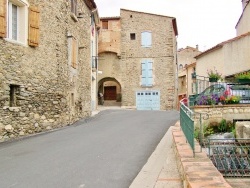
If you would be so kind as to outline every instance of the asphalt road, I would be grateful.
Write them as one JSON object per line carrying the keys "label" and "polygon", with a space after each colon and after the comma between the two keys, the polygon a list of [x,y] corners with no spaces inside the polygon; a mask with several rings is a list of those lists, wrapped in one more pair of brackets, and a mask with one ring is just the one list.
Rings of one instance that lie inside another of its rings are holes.
{"label": "asphalt road", "polygon": [[146,111],[124,110],[106,110],[101,112],[97,115],[87,120],[82,120],[71,126],[55,131],[30,137],[25,139],[0,144],[0,188],[6,188],[14,187],[17,188],[128,188],[158,144],[170,126],[174,125],[179,118],[179,113],[176,111]]}

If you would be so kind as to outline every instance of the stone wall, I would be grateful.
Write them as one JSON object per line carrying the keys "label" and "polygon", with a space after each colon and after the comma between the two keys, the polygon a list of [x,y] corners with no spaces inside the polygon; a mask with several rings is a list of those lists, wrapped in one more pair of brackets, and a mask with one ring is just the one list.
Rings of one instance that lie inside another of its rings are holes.
{"label": "stone wall", "polygon": [[[159,90],[161,98],[160,100],[161,106],[161,110],[171,109],[176,108],[176,92],[175,88],[176,84],[176,41],[172,22],[173,18],[169,17],[132,11],[121,9],[121,56],[122,72],[121,70],[122,78],[122,106],[136,106],[136,101],[135,92],[141,90]],[[153,86],[146,88],[141,86],[141,63],[143,59],[151,59],[153,62]],[[152,31],[152,47],[146,48],[141,47],[141,31]],[[135,32],[135,40],[130,40],[130,34]]]}
{"label": "stone wall", "polygon": [[113,18],[102,18],[101,21],[101,27],[103,21],[108,21],[108,29],[102,29],[100,30],[99,45],[99,53],[109,52],[113,52],[120,56],[121,42],[121,27],[120,18],[115,17]]}
{"label": "stone wall", "polygon": [[[78,11],[83,13],[84,18],[78,19],[72,19],[70,1],[60,0],[54,1],[30,0],[29,5],[39,7],[40,11],[40,42],[38,47],[31,47],[14,43],[2,38],[0,38],[0,110],[0,141],[4,140],[10,137],[14,137],[31,134],[67,125],[72,123],[91,114],[91,73],[90,40],[90,17],[91,13],[89,9],[82,0],[78,2]],[[70,40],[72,36],[77,39],[79,48],[77,60],[77,69],[72,69],[69,58],[71,50]],[[10,95],[11,86],[16,87],[15,94],[15,105],[10,107],[11,93]]]}
{"label": "stone wall", "polygon": [[232,121],[238,119],[250,119],[250,104],[238,104],[236,105],[218,105],[212,106],[208,105],[204,106],[194,106],[192,110],[196,113],[197,113],[195,116],[195,125],[198,126],[199,126],[199,115],[198,115],[200,112],[205,119],[202,120],[204,124],[209,124],[207,123],[215,121],[219,122],[223,119],[225,119],[229,121]]}

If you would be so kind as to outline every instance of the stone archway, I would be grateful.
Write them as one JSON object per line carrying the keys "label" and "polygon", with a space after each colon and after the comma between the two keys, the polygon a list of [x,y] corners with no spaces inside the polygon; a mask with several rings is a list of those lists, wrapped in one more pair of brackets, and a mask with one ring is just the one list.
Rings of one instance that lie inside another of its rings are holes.
{"label": "stone archway", "polygon": [[[118,101],[120,103],[122,98],[121,87],[120,83],[114,78],[110,77],[106,77],[102,79],[98,82],[98,93],[102,93],[104,98],[105,104],[106,105],[110,104],[117,104]],[[112,102],[113,100],[113,103]]]}

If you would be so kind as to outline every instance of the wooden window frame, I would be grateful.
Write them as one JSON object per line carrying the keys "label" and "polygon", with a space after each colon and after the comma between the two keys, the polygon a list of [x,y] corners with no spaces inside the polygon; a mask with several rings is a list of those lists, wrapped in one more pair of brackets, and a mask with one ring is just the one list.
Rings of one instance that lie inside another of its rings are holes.
{"label": "wooden window frame", "polygon": [[106,20],[104,21],[102,21],[102,29],[108,29],[108,21]]}

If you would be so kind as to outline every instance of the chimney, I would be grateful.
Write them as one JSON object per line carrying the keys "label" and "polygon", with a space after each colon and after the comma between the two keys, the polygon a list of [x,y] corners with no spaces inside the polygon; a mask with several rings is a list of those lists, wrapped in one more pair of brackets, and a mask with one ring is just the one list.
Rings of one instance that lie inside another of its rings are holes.
{"label": "chimney", "polygon": [[199,49],[199,45],[197,43],[196,48],[198,51]]}

